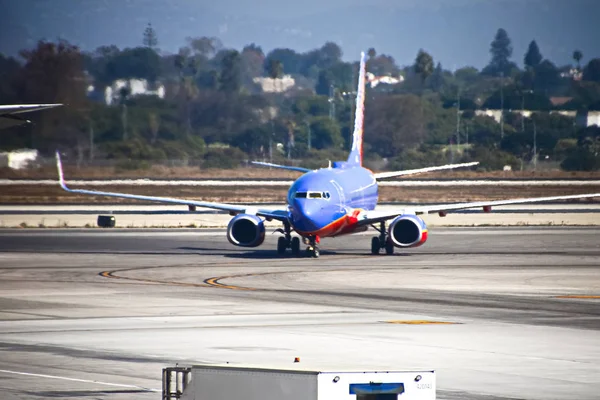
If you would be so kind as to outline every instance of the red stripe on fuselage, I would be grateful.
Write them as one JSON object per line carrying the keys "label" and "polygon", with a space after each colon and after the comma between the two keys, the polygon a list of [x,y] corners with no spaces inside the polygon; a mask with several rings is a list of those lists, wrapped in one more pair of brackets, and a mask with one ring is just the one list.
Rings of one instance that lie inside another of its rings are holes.
{"label": "red stripe on fuselage", "polygon": [[356,229],[358,220],[358,215],[361,210],[355,209],[351,214],[347,214],[330,223],[324,227],[318,230],[311,232],[304,232],[297,230],[295,231],[303,236],[311,236],[328,237],[351,233]]}

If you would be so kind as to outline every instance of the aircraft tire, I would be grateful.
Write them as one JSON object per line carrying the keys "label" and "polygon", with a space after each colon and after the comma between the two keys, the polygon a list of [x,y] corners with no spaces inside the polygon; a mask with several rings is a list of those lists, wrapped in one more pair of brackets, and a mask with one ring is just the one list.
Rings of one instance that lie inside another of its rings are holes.
{"label": "aircraft tire", "polygon": [[300,253],[300,239],[297,237],[293,237],[291,241],[291,251],[294,256],[298,256]]}
{"label": "aircraft tire", "polygon": [[387,255],[391,255],[394,254],[394,250],[395,248],[391,240],[389,238],[386,242],[385,246],[385,250]]}
{"label": "aircraft tire", "polygon": [[277,247],[277,253],[280,255],[285,253],[287,246],[287,239],[286,241],[285,237],[280,237],[278,238]]}
{"label": "aircraft tire", "polygon": [[380,251],[381,247],[381,243],[380,242],[379,237],[373,237],[371,243],[371,253],[374,255],[378,255]]}

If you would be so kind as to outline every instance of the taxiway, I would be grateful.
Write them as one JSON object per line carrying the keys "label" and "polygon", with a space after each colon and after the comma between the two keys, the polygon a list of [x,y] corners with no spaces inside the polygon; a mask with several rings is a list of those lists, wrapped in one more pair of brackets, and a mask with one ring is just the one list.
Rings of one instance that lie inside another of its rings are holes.
{"label": "taxiway", "polygon": [[598,228],[438,228],[430,230],[430,239],[424,247],[377,257],[369,256],[369,236],[360,235],[322,241],[321,259],[277,257],[274,249],[277,235],[270,235],[259,249],[239,249],[227,244],[223,230],[0,230],[0,388],[5,399],[26,399],[85,397],[113,399],[159,399],[161,368],[177,364],[226,363],[292,368],[294,357],[300,357],[302,367],[332,369],[436,369],[439,399],[595,399],[600,391],[600,241]]}

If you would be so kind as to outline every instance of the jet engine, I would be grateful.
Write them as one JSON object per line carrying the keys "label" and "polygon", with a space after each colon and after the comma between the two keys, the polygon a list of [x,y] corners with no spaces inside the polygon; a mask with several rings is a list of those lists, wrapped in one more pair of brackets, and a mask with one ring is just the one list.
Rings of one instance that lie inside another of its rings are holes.
{"label": "jet engine", "polygon": [[265,238],[265,228],[263,220],[255,215],[243,214],[238,214],[229,222],[227,230],[227,238],[230,243],[237,246],[246,247],[256,247],[262,244]]}
{"label": "jet engine", "polygon": [[395,247],[416,247],[420,246],[426,242],[428,233],[425,222],[420,218],[415,215],[401,215],[394,219],[389,226],[388,231],[388,235]]}

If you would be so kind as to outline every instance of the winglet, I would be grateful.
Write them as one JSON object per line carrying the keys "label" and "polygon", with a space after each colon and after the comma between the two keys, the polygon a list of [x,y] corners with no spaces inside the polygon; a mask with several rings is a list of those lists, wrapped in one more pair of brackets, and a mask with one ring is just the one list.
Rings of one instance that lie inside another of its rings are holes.
{"label": "winglet", "polygon": [[60,156],[59,151],[56,151],[56,161],[59,178],[59,183],[61,187],[65,190],[69,190],[65,182],[64,177],[61,160]]}
{"label": "winglet", "polygon": [[365,90],[366,59],[366,55],[363,51],[361,54],[356,102],[355,117],[353,136],[352,148],[347,161],[349,164],[358,165],[362,165],[363,151],[363,137],[364,115]]}

